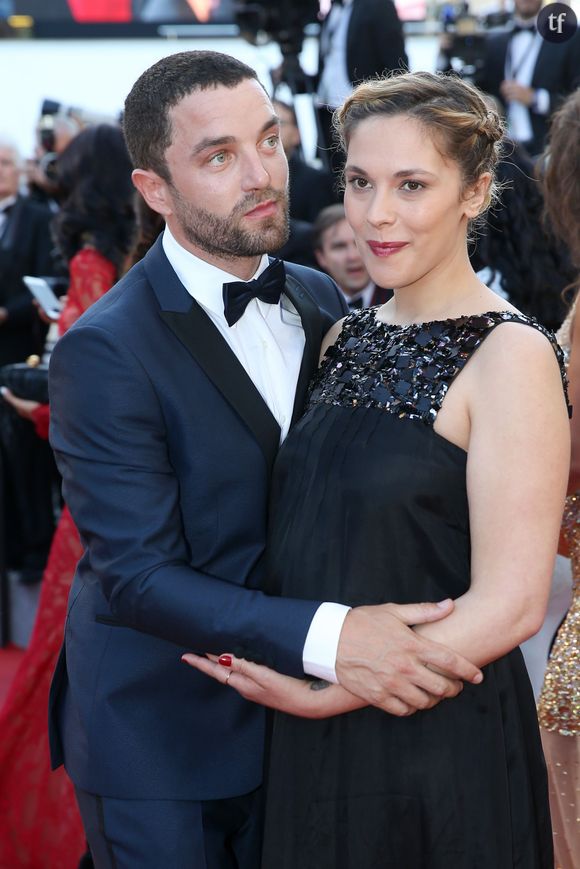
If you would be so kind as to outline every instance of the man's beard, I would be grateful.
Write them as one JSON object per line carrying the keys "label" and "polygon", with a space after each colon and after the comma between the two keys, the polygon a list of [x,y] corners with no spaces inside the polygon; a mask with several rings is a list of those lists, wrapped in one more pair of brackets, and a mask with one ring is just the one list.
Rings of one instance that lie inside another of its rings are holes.
{"label": "man's beard", "polygon": [[[172,195],[175,215],[182,231],[188,241],[208,254],[226,259],[250,257],[276,251],[289,240],[288,191],[276,191],[271,188],[261,192],[260,196],[248,195],[224,218],[195,205],[183,198],[176,188],[172,186]],[[244,215],[259,204],[273,199],[282,206],[274,216],[260,220],[260,225],[253,230],[243,228],[241,224]]]}

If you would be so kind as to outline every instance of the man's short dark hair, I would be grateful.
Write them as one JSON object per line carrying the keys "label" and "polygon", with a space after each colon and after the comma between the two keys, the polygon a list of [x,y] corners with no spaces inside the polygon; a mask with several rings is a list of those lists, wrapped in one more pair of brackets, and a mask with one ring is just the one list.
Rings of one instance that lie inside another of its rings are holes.
{"label": "man's short dark hair", "polygon": [[123,125],[127,145],[134,167],[154,171],[167,182],[172,183],[164,153],[171,144],[172,130],[169,111],[192,92],[218,87],[233,88],[246,79],[257,79],[256,71],[244,63],[227,54],[211,51],[188,51],[174,54],[161,59],[143,73],[134,85],[125,101]]}
{"label": "man's short dark hair", "polygon": [[322,239],[327,230],[336,224],[346,219],[345,210],[343,204],[332,204],[322,209],[319,213],[312,227],[312,245],[314,250],[320,250],[323,246]]}

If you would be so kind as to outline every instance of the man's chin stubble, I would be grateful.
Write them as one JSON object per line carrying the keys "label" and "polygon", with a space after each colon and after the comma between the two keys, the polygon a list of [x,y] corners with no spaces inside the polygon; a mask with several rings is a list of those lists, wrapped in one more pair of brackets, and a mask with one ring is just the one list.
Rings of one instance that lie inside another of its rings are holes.
{"label": "man's chin stubble", "polygon": [[288,241],[289,235],[289,223],[286,219],[283,225],[279,225],[275,220],[270,225],[262,227],[261,232],[247,233],[240,232],[235,239],[228,239],[221,243],[213,243],[205,236],[199,235],[186,226],[182,226],[182,230],[190,242],[206,253],[228,260],[257,256],[261,256],[265,253],[276,251]]}

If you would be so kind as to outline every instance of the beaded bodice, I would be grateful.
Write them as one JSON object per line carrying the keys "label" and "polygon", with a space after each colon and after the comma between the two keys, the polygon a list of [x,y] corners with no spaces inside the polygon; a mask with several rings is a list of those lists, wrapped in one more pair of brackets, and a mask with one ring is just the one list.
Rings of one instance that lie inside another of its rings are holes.
{"label": "beaded bodice", "polygon": [[553,347],[560,365],[565,392],[566,386],[562,352],[552,333],[532,318],[509,311],[493,311],[482,314],[401,326],[385,323],[377,319],[377,307],[352,312],[345,319],[342,330],[336,342],[329,348],[311,385],[306,409],[321,403],[344,406],[378,407],[404,418],[418,419],[429,425],[433,425],[450,385],[474,352],[489,333],[502,322],[522,323],[537,329],[547,337]]}

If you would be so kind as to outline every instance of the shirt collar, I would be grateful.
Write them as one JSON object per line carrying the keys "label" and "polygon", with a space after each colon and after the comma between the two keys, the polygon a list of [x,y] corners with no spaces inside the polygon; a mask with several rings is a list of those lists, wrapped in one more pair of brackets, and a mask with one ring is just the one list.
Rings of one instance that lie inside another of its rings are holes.
{"label": "shirt collar", "polygon": [[537,17],[523,19],[516,15],[512,18],[513,26],[517,26],[521,30],[530,30],[535,27],[537,27]]}
{"label": "shirt collar", "polygon": [[341,290],[341,292],[347,304],[357,301],[360,297],[362,300],[365,307],[369,306],[373,296],[375,288],[374,282],[370,281],[363,289],[355,294],[350,296]]}
{"label": "shirt collar", "polygon": [[[200,304],[206,309],[224,316],[223,299],[223,284],[227,282],[240,281],[240,278],[217,267],[201,259],[185,249],[180,245],[166,225],[163,233],[162,246],[170,264],[188,293]],[[255,273],[250,280],[257,278],[269,265],[268,255],[264,253]]]}

